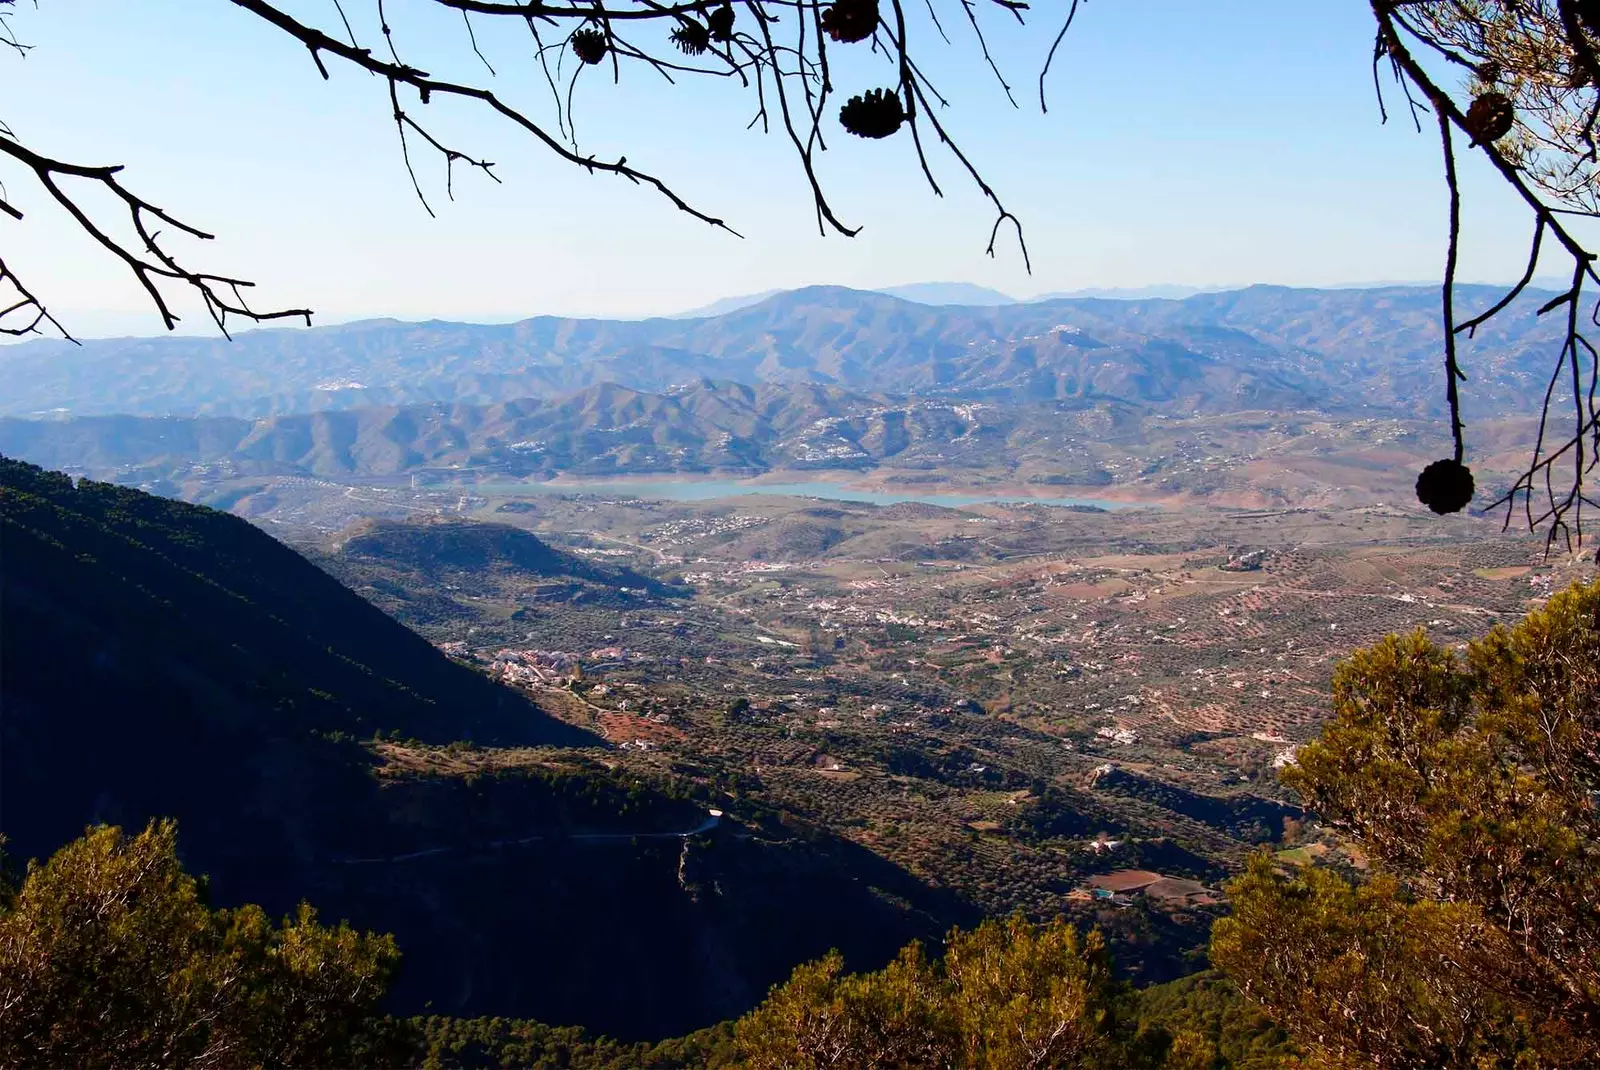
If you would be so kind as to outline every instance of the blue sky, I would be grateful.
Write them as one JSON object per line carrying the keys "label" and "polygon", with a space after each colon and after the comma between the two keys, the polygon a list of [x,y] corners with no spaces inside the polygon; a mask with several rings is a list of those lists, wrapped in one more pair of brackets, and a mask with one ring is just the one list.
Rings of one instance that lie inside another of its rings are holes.
{"label": "blue sky", "polygon": [[[935,198],[920,180],[905,137],[863,143],[836,131],[823,170],[841,217],[865,227],[856,239],[817,236],[803,181],[782,136],[743,131],[752,105],[729,84],[708,82],[669,89],[643,69],[579,86],[581,147],[649,168],[744,232],[743,240],[704,227],[641,188],[577,171],[504,124],[470,110],[434,105],[428,113],[444,138],[499,162],[503,186],[461,173],[453,203],[445,199],[440,165],[418,158],[438,219],[418,205],[402,165],[381,82],[337,65],[325,84],[298,45],[223,0],[45,0],[15,17],[16,32],[36,46],[25,60],[0,55],[0,117],[37,150],[88,163],[125,163],[130,186],[218,236],[190,260],[257,280],[261,302],[309,303],[326,323],[366,315],[500,319],[535,314],[635,315],[678,311],[733,294],[822,282],[864,287],[933,280],[968,280],[1022,296],[1081,287],[1268,282],[1301,285],[1436,278],[1442,259],[1444,207],[1435,141],[1396,116],[1380,127],[1370,71],[1370,14],[1350,0],[1089,0],[1062,48],[1049,84],[1051,111],[1041,116],[1032,87],[1066,0],[1040,2],[1024,29],[991,17],[992,43],[1023,107],[1008,106],[954,9],[945,15],[953,46],[916,27],[926,66],[952,103],[944,118],[1026,227],[1034,274],[1006,240],[993,260],[982,255],[992,215],[949,156],[933,156],[947,196]],[[86,332],[160,329],[128,278],[53,213],[25,176],[0,164],[0,176],[27,220],[0,220],[6,258]],[[1463,276],[1494,280],[1518,274],[1528,220],[1474,160],[1463,174],[1468,224]],[[482,77],[458,22],[429,19],[419,0],[388,0],[404,58],[442,74]],[[553,124],[547,89],[533,76],[526,32],[478,21],[479,43],[498,70],[497,90]],[[882,82],[881,67],[841,59],[835,78],[848,93]],[[294,12],[336,26],[332,0],[292,0]],[[372,0],[346,0],[354,19],[371,19]]]}

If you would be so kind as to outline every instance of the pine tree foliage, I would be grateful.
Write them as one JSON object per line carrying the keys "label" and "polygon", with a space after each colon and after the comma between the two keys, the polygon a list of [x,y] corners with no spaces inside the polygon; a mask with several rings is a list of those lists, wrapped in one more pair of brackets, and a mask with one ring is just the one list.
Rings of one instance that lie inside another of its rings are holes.
{"label": "pine tree foliage", "polygon": [[1322,819],[1351,838],[1371,862],[1372,875],[1358,886],[1321,869],[1287,878],[1263,855],[1231,887],[1236,912],[1214,930],[1212,958],[1327,1067],[1600,1066],[1600,864],[1596,804],[1600,796],[1600,581],[1575,585],[1511,628],[1498,627],[1459,656],[1415,632],[1357,652],[1334,676],[1334,719],[1285,777]]}
{"label": "pine tree foliage", "polygon": [[1129,1067],[1207,1068],[1214,1063],[1215,1047],[1198,1033],[1135,1032],[1123,987],[1113,980],[1110,957],[1098,932],[1083,935],[1065,919],[1039,925],[1016,917],[986,921],[971,931],[950,933],[942,960],[932,960],[914,943],[880,972],[850,975],[837,953],[801,967],[735,1027],[736,1046],[747,1070],[796,1070],[827,1067],[1010,1070]]}
{"label": "pine tree foliage", "polygon": [[398,958],[393,939],[320,924],[309,905],[276,925],[256,906],[214,911],[203,902],[201,886],[179,864],[174,823],[159,821],[132,838],[113,826],[93,828],[42,864],[32,864],[20,889],[0,912],[0,1066],[211,1067],[348,1064],[348,1054],[377,1006]]}

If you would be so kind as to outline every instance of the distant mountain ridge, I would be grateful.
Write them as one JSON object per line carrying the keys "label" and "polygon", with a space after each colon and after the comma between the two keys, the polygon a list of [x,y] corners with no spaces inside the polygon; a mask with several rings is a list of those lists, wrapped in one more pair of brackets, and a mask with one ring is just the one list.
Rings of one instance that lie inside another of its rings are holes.
{"label": "distant mountain ridge", "polygon": [[[87,417],[59,420],[0,419],[0,452],[104,478],[155,485],[199,475],[209,478],[291,476],[380,479],[411,475],[443,480],[492,473],[510,478],[719,472],[747,476],[778,470],[870,469],[881,464],[936,470],[1004,465],[1031,456],[1051,458],[1053,472],[1067,473],[1087,458],[1061,441],[1063,433],[1108,438],[1138,432],[1138,406],[1111,399],[1014,405],[941,398],[895,398],[806,383],[749,385],[727,381],[705,381],[667,393],[649,393],[606,383],[557,400],[528,399],[488,405],[438,404],[377,407],[269,417],[253,421],[227,417]],[[1311,393],[1287,387],[1263,387],[1215,368],[1177,369],[1163,389],[1203,396],[1209,391],[1251,388],[1263,402],[1292,407],[1311,403]],[[1086,485],[1106,482],[1104,473],[1085,469],[1072,480]],[[1108,370],[1105,386],[1117,385]]]}
{"label": "distant mountain ridge", "polygon": [[[925,282],[877,288],[869,291],[925,305],[954,305],[991,306],[1017,303],[1017,299],[993,289],[966,282]],[[708,318],[727,314],[755,305],[786,292],[778,288],[750,294],[725,297],[696,308],[671,315],[669,319],[689,319]]]}
{"label": "distant mountain ridge", "polygon": [[[41,340],[0,348],[0,415],[208,415],[246,418],[421,403],[489,405],[525,398],[556,398],[607,382],[657,394],[707,378],[750,385],[805,384],[862,393],[937,396],[998,402],[1115,399],[1175,413],[1315,403],[1324,409],[1436,413],[1441,405],[1437,289],[1305,290],[1259,286],[1174,300],[1067,299],[991,306],[929,305],[839,287],[814,287],[778,294],[745,308],[704,319],[623,321],[541,318],[496,325],[378,320],[323,328],[245,332],[234,341],[196,338],[102,340],[80,347]],[[1466,400],[1479,413],[1498,413],[1542,389],[1558,328],[1532,314],[1548,295],[1529,292],[1464,346],[1463,358],[1473,381]],[[1460,287],[1466,307],[1486,306],[1500,295],[1494,287]]]}
{"label": "distant mountain ridge", "polygon": [[944,305],[973,306],[977,307],[1006,305],[1018,303],[1018,299],[992,288],[964,282],[925,282],[878,288],[875,292],[909,301],[933,306]]}

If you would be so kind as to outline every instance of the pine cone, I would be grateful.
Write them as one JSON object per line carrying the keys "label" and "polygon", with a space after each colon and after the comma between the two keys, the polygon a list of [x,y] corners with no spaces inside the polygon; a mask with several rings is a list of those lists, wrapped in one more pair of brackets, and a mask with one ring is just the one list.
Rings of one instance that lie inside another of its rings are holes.
{"label": "pine cone", "polygon": [[852,43],[864,40],[872,35],[878,24],[878,0],[838,0],[823,11],[821,18],[821,24],[824,30],[833,40],[844,43]]}
{"label": "pine cone", "polygon": [[685,55],[696,56],[703,54],[710,48],[710,33],[705,26],[692,20],[684,20],[670,35],[671,39]]}
{"label": "pine cone", "polygon": [[1458,513],[1470,502],[1475,490],[1475,483],[1469,467],[1449,458],[1438,460],[1428,465],[1419,475],[1416,481],[1416,493],[1419,500],[1437,514]]}
{"label": "pine cone", "polygon": [[722,6],[711,12],[707,18],[707,26],[712,39],[721,42],[732,41],[735,18],[735,13],[732,5],[725,2]]}
{"label": "pine cone", "polygon": [[1486,144],[1499,140],[1511,131],[1515,117],[1513,106],[1507,97],[1497,92],[1485,92],[1474,99],[1465,116],[1465,124],[1474,144]]}
{"label": "pine cone", "polygon": [[604,34],[599,30],[592,27],[584,27],[574,32],[570,40],[573,51],[581,62],[591,65],[600,63],[607,52],[607,43]]}
{"label": "pine cone", "polygon": [[905,113],[898,92],[893,89],[877,89],[851,98],[841,107],[839,118],[841,125],[849,132],[863,138],[882,139],[896,132],[905,120]]}

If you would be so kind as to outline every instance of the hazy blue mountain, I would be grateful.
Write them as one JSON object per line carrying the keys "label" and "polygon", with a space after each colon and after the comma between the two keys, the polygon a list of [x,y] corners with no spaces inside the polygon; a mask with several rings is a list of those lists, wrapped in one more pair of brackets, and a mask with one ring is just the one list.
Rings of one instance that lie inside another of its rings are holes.
{"label": "hazy blue mountain", "polygon": [[707,318],[721,315],[751,306],[776,295],[784,291],[774,289],[752,294],[725,297],[696,308],[675,314],[665,318],[676,319],[690,319]]}
{"label": "hazy blue mountain", "polygon": [[880,288],[876,292],[927,305],[1000,306],[1016,303],[1016,298],[996,290],[967,282],[927,282]]}
{"label": "hazy blue mountain", "polygon": [[[885,463],[929,469],[1003,467],[1028,458],[1053,457],[1059,471],[1088,460],[1080,451],[1062,451],[1060,435],[1071,428],[1099,436],[1138,433],[1140,405],[1111,399],[1113,392],[1135,393],[1160,379],[1179,401],[1250,394],[1275,407],[1305,407],[1315,400],[1308,391],[1248,379],[1199,357],[1133,376],[1114,366],[1088,378],[1108,392],[1085,399],[1019,405],[943,398],[898,398],[861,394],[819,384],[748,384],[706,381],[668,393],[647,393],[608,383],[556,400],[530,399],[487,405],[389,406],[267,417],[252,422],[229,417],[91,417],[49,420],[0,418],[0,451],[32,461],[119,481],[156,485],[200,475],[213,478],[289,475],[338,479],[419,475],[450,479],[465,472],[530,477],[720,473],[753,475],[775,470],[872,468]],[[1082,482],[1100,482],[1102,475],[1086,469]]]}
{"label": "hazy blue mountain", "polygon": [[1092,287],[1044,293],[1029,299],[1030,302],[1067,299],[1096,298],[1120,300],[1140,300],[1153,298],[1166,299],[1182,299],[1204,292],[1213,292],[1210,288],[1175,284],[1158,284],[1140,287]]}
{"label": "hazy blue mountain", "polygon": [[[925,305],[962,305],[982,307],[1005,305],[1015,303],[1016,299],[997,290],[966,282],[925,282],[880,288],[870,291]],[[782,290],[768,290],[753,294],[730,296],[669,317],[673,319],[708,318],[736,312],[786,292]]]}
{"label": "hazy blue mountain", "polygon": [[[655,394],[705,379],[761,384],[820,384],[850,391],[1005,401],[1119,399],[1177,413],[1280,406],[1301,407],[1312,398],[1322,407],[1436,413],[1441,403],[1437,289],[1309,290],[1259,286],[1174,300],[1064,299],[985,307],[920,304],[877,293],[822,286],[784,292],[732,312],[701,319],[626,321],[541,318],[496,325],[376,320],[330,327],[249,331],[235,340],[187,338],[99,340],[80,347],[41,340],[0,348],[0,415],[203,414],[244,418],[425,403],[484,406],[525,398],[557,398],[607,382]],[[1487,415],[1525,406],[1546,382],[1558,325],[1533,315],[1549,294],[1529,292],[1463,347],[1469,411]],[[1459,290],[1465,308],[1486,306],[1499,295],[1494,288],[1467,286]]]}

